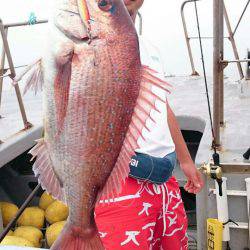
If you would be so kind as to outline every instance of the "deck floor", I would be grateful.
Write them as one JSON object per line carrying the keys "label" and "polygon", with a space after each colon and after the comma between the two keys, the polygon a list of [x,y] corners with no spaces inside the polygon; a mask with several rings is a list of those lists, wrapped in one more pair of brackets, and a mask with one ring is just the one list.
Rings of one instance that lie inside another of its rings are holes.
{"label": "deck floor", "polygon": [[[5,81],[4,83],[2,95],[2,102],[0,108],[0,139],[3,143],[0,146],[0,167],[10,160],[11,160],[32,146],[33,142],[41,131],[42,119],[42,101],[41,92],[36,95],[32,92],[27,93],[23,98],[23,101],[28,121],[34,126],[30,129],[24,131],[24,126],[15,91],[11,84],[7,80],[7,84]],[[22,86],[20,86],[21,92],[22,90]]]}
{"label": "deck floor", "polygon": [[[0,112],[1,117],[0,120],[0,140],[4,141],[21,131],[24,127],[15,91],[13,87],[9,84],[4,87],[2,95],[2,102]],[[41,93],[39,93],[35,96],[33,92],[30,92],[23,96],[23,100],[28,121],[35,125],[41,125],[41,114],[42,108]],[[22,85],[20,88],[22,89]]]}
{"label": "deck floor", "polygon": [[[169,101],[179,121],[181,129],[196,130],[203,133],[203,135],[196,158],[196,163],[201,164],[208,161],[212,153],[211,148],[212,136],[205,87],[204,79],[201,77],[170,77],[166,80],[171,83],[174,87],[172,94],[169,97]],[[248,91],[247,93],[241,95],[240,84],[230,82],[228,79],[225,79],[224,90],[225,94],[224,109],[225,125],[221,130],[221,143],[222,147],[221,154],[221,158],[222,162],[227,163],[235,162],[240,163],[244,162],[242,155],[250,146],[250,82],[245,85]],[[210,100],[212,113],[213,111],[213,105],[212,78],[208,78]],[[200,126],[204,122],[205,127]]]}

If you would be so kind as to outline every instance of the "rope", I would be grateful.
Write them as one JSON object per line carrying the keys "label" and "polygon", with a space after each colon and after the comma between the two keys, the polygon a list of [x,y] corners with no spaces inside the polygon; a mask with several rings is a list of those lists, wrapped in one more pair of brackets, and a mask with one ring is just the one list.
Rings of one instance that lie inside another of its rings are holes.
{"label": "rope", "polygon": [[29,18],[28,23],[30,24],[28,25],[33,25],[37,23],[37,19],[34,12],[31,12]]}

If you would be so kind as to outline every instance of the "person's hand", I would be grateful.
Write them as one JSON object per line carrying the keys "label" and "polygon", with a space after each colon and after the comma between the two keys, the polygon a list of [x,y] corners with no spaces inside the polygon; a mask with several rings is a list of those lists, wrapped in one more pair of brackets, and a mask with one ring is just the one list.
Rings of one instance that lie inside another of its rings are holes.
{"label": "person's hand", "polygon": [[187,182],[184,188],[187,192],[196,194],[200,192],[202,189],[204,185],[204,181],[203,180],[202,175],[193,163],[189,163],[181,166],[182,170],[184,173],[187,179]]}

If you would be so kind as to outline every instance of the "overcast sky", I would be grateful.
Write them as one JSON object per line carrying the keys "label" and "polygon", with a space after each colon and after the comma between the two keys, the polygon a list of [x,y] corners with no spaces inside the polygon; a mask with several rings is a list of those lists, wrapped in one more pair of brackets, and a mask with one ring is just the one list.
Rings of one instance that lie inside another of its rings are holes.
{"label": "overcast sky", "polygon": [[[182,74],[190,74],[191,70],[187,54],[180,14],[180,7],[183,1],[181,0],[146,0],[141,11],[143,18],[143,34],[151,40],[160,50],[165,62],[164,66],[167,73],[179,75]],[[9,35],[9,39],[14,59],[16,65],[27,63],[40,56],[42,52],[41,48],[45,41],[46,37],[46,25],[38,25],[38,26],[14,29],[10,30]],[[5,23],[12,22],[27,21],[31,12],[34,12],[38,19],[47,18],[52,0],[0,0],[0,17]],[[247,48],[250,47],[250,10],[248,9],[236,35],[236,40],[241,57],[245,57]],[[201,33],[205,36],[212,36],[212,0],[201,0],[198,4],[201,26]],[[233,27],[234,27],[247,1],[248,0],[225,0]],[[197,34],[193,4],[188,4],[186,10],[189,34],[193,36]],[[212,41],[204,40],[205,60],[209,75],[211,75],[212,63]],[[200,54],[198,45],[198,41],[192,41],[192,45],[194,50],[195,63],[199,71],[201,72]],[[227,39],[225,42],[225,57],[229,59],[233,58],[232,50]],[[231,66],[227,69],[226,74],[232,74],[237,78],[236,66]]]}

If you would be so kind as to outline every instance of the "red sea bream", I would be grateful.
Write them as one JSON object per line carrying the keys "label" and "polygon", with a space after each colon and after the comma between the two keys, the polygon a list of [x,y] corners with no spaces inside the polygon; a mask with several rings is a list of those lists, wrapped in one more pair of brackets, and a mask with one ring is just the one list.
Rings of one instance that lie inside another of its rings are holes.
{"label": "red sea bream", "polygon": [[41,79],[41,71],[43,76],[44,112],[44,136],[31,151],[36,160],[33,167],[35,173],[43,187],[56,198],[65,202],[69,207],[70,212],[67,223],[58,239],[53,245],[51,249],[56,250],[81,250],[104,249],[98,233],[94,218],[94,205],[102,198],[112,198],[119,194],[122,183],[128,175],[130,158],[133,154],[135,148],[138,148],[137,139],[143,136],[141,132],[150,116],[151,110],[156,110],[155,101],[160,98],[150,90],[155,86],[167,90],[166,83],[154,76],[154,71],[145,66],[141,66],[137,35],[132,21],[126,9],[122,0],[58,0],[56,6],[54,15],[50,22],[49,45],[46,54],[40,63],[41,67],[40,73],[36,68],[30,80],[35,84]]}

